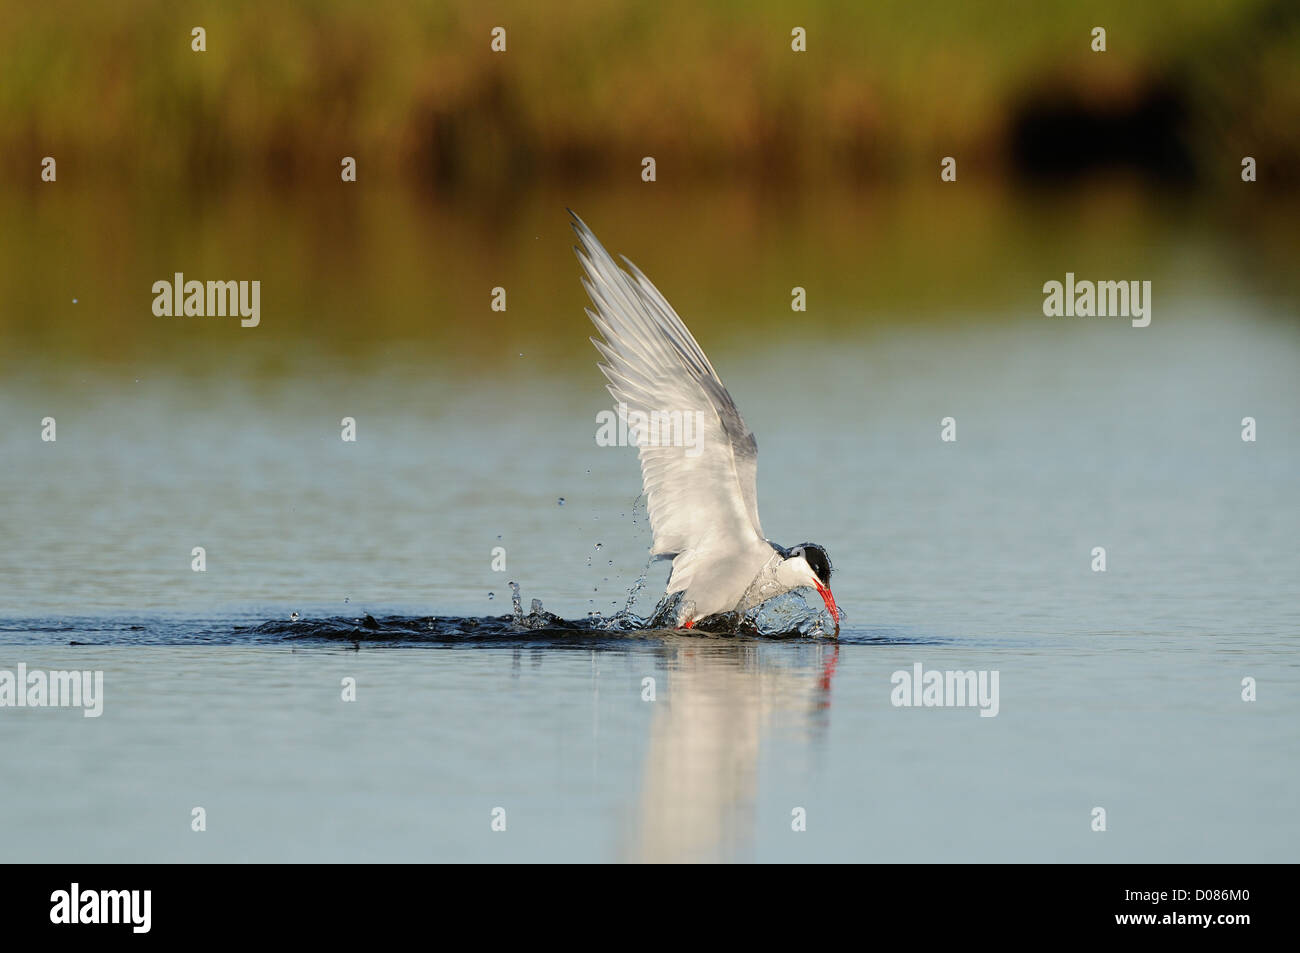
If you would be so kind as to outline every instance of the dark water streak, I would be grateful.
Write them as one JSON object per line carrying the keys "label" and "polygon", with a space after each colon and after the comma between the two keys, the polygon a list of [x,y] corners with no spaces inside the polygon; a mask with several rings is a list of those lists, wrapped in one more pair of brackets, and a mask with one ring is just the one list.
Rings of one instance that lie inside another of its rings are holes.
{"label": "dark water streak", "polygon": [[838,639],[795,632],[783,636],[695,628],[690,634],[637,619],[595,618],[568,620],[545,613],[525,616],[525,625],[509,615],[492,617],[373,615],[262,621],[248,618],[120,617],[22,618],[0,619],[0,644],[27,646],[33,645],[204,646],[290,646],[307,645],[365,647],[435,647],[476,646],[488,648],[532,647],[577,648],[626,647],[638,641],[685,643],[768,642],[803,644],[943,644],[951,640],[890,629],[858,629],[842,631]]}

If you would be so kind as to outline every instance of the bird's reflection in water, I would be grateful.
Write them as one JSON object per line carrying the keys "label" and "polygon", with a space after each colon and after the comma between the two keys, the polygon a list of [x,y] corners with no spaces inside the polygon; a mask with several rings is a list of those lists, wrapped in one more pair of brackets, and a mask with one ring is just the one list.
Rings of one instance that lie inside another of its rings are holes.
{"label": "bird's reflection in water", "polygon": [[792,645],[696,640],[666,647],[667,682],[660,679],[637,816],[629,836],[628,860],[651,862],[687,862],[744,859],[753,838],[760,752],[765,739],[778,724],[783,734],[806,739],[809,749],[817,747],[829,723],[831,684],[839,651],[838,644]]}

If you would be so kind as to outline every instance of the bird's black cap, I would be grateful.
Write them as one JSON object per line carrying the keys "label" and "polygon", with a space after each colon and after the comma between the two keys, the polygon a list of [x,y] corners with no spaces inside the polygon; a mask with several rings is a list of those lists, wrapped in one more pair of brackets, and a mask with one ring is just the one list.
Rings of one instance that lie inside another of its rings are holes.
{"label": "bird's black cap", "polygon": [[790,555],[803,555],[815,574],[823,585],[829,587],[832,567],[829,557],[825,549],[817,543],[801,543],[790,550]]}

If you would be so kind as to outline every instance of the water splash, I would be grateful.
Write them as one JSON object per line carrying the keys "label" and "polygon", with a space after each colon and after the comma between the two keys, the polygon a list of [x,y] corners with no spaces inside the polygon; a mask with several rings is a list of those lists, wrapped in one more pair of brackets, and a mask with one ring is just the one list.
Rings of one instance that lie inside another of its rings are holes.
{"label": "water splash", "polygon": [[[511,613],[507,616],[472,618],[447,617],[407,618],[400,617],[304,621],[295,616],[289,623],[269,622],[255,628],[258,634],[291,638],[341,639],[354,642],[459,641],[466,639],[528,637],[562,641],[585,637],[622,636],[676,630],[684,595],[677,593],[663,596],[646,616],[636,612],[636,603],[645,588],[656,557],[651,555],[629,590],[621,608],[606,616],[592,607],[583,619],[567,620],[545,609],[541,599],[533,598],[525,614],[520,584],[510,581]],[[822,638],[836,635],[835,621],[805,598],[803,589],[778,594],[775,582],[760,576],[751,595],[766,600],[743,613],[724,613],[697,620],[688,637],[719,635],[773,638]],[[630,515],[634,525],[645,512],[643,495],[633,501]],[[597,540],[592,550],[601,551],[605,545]],[[493,601],[496,592],[488,592],[488,599]]]}
{"label": "water splash", "polygon": [[594,610],[582,619],[568,620],[545,610],[541,599],[532,598],[528,614],[523,612],[521,588],[517,582],[510,582],[512,614],[495,617],[374,617],[306,620],[295,614],[287,621],[270,621],[251,628],[254,637],[335,641],[378,643],[456,643],[479,640],[547,642],[559,645],[585,641],[611,641],[652,634],[694,638],[715,636],[818,639],[835,635],[835,627],[827,612],[807,598],[813,591],[793,589],[745,612],[719,614],[697,621],[689,634],[675,628],[684,597],[681,592],[663,596],[647,616],[634,611],[635,600],[644,587],[651,562],[647,564],[630,592],[623,608],[607,617]]}
{"label": "water splash", "polygon": [[807,597],[814,591],[805,587],[782,593],[747,611],[741,624],[745,628],[752,628],[754,634],[769,637],[797,635],[814,638],[834,637],[844,623],[844,615],[841,609],[839,624],[831,617],[818,596],[816,604]]}
{"label": "water splash", "polygon": [[[721,613],[696,621],[691,631],[696,633],[771,638],[835,638],[837,631],[836,624],[819,600],[815,603],[809,600],[810,589],[787,590],[743,613]],[[643,623],[652,628],[673,628],[683,607],[688,617],[693,614],[689,603],[683,604],[683,594],[679,593],[664,597]]]}
{"label": "water splash", "polygon": [[653,555],[647,562],[637,579],[629,591],[626,602],[622,610],[614,617],[623,616],[632,616],[635,603],[640,593],[645,587],[650,568],[654,561]]}

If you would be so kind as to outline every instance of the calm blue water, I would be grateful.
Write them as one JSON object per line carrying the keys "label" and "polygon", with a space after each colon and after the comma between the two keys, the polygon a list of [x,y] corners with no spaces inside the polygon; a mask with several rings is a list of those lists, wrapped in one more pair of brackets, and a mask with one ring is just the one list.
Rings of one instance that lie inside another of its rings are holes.
{"label": "calm blue water", "polygon": [[[1042,318],[1033,295],[1023,315],[886,322],[839,338],[800,328],[757,344],[726,334],[703,342],[758,436],[763,529],[777,542],[820,541],[835,560],[834,592],[848,615],[841,639],[774,640],[509,626],[510,580],[565,620],[618,611],[645,565],[647,537],[633,452],[593,444],[600,380],[587,359],[553,369],[527,360],[492,375],[394,358],[382,367],[290,367],[271,379],[233,367],[224,379],[128,365],[57,375],[49,367],[13,368],[0,384],[5,411],[0,436],[0,668],[102,670],[103,715],[56,709],[0,708],[0,803],[6,860],[950,860],[1295,861],[1300,838],[1295,802],[1300,691],[1300,512],[1295,497],[1300,450],[1300,334],[1292,317],[1264,301],[1166,294],[1150,328]],[[892,705],[893,672],[926,669],[999,673],[998,713]],[[652,606],[666,573],[654,566],[638,610]],[[358,419],[358,443],[339,441],[341,417]],[[39,441],[39,420],[57,416],[58,441]],[[957,442],[938,440],[944,416],[957,418]],[[1258,441],[1241,441],[1242,417],[1258,419]],[[206,548],[206,572],[191,571],[192,547]],[[206,810],[207,830],[191,831],[193,808]],[[1106,572],[1092,571],[1096,546],[1106,548]],[[1257,681],[1257,701],[1241,699],[1246,678]],[[1091,830],[1099,806],[1108,829]]]}

